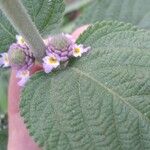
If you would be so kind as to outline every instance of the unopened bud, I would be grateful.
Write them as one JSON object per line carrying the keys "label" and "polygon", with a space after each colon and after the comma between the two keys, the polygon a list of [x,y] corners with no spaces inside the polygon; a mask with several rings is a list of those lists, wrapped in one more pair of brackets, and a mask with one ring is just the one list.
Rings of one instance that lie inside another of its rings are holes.
{"label": "unopened bud", "polygon": [[65,51],[66,51],[67,48],[73,43],[71,39],[69,38],[64,34],[58,34],[60,35],[56,35],[52,37],[51,38],[51,39],[49,43],[49,45],[51,45],[52,50]]}
{"label": "unopened bud", "polygon": [[11,66],[14,67],[18,69],[23,69],[21,68],[25,69],[29,68],[33,63],[34,62],[34,58],[33,57],[29,51],[29,48],[26,46],[22,46],[18,44],[15,43],[11,45],[8,52],[9,60]]}
{"label": "unopened bud", "polygon": [[18,47],[19,48],[14,48],[16,49],[12,48],[10,49],[9,54],[9,59],[11,66],[22,65],[26,62],[25,61],[26,56],[22,49]]}

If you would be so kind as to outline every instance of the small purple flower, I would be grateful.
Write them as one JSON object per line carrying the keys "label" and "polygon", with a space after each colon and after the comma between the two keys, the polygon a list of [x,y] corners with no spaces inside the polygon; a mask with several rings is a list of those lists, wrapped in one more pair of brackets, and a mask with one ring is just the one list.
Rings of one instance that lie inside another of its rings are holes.
{"label": "small purple flower", "polygon": [[75,57],[81,57],[83,53],[89,52],[88,51],[92,48],[88,47],[84,48],[85,47],[81,44],[79,45],[75,44],[73,48],[73,53],[71,54]]}
{"label": "small purple flower", "polygon": [[30,72],[27,70],[21,70],[23,71],[18,71],[16,77],[20,79],[20,81],[18,83],[19,86],[24,87],[24,86],[29,79],[30,77]]}
{"label": "small purple flower", "polygon": [[0,67],[5,67],[3,68],[8,67],[10,66],[10,64],[8,54],[9,53],[2,53],[1,55],[0,53],[1,58],[0,56]]}
{"label": "small purple flower", "polygon": [[60,64],[60,58],[57,54],[49,53],[48,54],[48,55],[43,58],[43,66],[44,70],[46,73],[50,73],[53,69],[58,67]]}

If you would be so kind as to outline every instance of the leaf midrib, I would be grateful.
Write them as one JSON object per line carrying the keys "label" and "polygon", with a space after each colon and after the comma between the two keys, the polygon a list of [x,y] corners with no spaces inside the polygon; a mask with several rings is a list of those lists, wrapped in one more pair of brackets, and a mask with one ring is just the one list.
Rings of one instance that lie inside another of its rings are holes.
{"label": "leaf midrib", "polygon": [[125,98],[120,95],[113,90],[109,88],[99,81],[91,76],[85,72],[84,72],[78,68],[76,67],[72,67],[71,69],[76,73],[81,75],[84,76],[90,80],[94,81],[98,86],[100,86],[106,90],[111,94],[116,96],[117,97],[122,100],[122,102],[126,104],[127,106],[131,108],[131,111],[133,111],[137,113],[139,117],[140,116],[143,120],[144,117],[146,121],[147,120],[150,125],[150,119],[146,116],[144,115],[137,109],[128,102],[127,102]]}

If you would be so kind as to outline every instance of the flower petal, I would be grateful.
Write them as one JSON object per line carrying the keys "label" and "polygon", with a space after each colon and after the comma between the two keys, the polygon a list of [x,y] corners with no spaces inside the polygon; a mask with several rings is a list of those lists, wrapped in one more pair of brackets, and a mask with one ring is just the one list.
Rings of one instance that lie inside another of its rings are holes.
{"label": "flower petal", "polygon": [[46,73],[50,73],[52,71],[53,67],[47,64],[43,63],[43,68],[45,72]]}
{"label": "flower petal", "polygon": [[42,59],[44,63],[47,63],[49,58],[49,56],[47,56]]}
{"label": "flower petal", "polygon": [[24,87],[27,82],[28,81],[30,77],[25,77],[27,78],[21,78],[21,79],[18,83],[19,86]]}
{"label": "flower petal", "polygon": [[1,66],[5,68],[5,67],[9,67],[10,65],[8,55],[8,53],[1,53],[0,56],[1,56],[0,59],[0,68]]}
{"label": "flower petal", "polygon": [[91,47],[87,47],[83,49],[83,53],[85,53],[89,51],[90,49],[91,51]]}
{"label": "flower petal", "polygon": [[17,78],[28,78],[30,76],[30,72],[27,70],[20,70],[22,71],[18,71],[16,75]]}

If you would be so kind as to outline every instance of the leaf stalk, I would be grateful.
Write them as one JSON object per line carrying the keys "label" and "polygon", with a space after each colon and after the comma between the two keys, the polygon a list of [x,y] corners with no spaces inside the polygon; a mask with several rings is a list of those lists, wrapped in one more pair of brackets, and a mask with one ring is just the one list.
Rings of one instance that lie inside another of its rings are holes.
{"label": "leaf stalk", "polygon": [[6,16],[13,26],[22,37],[23,35],[23,37],[28,45],[30,46],[31,50],[32,51],[35,58],[39,61],[41,61],[45,53],[45,45],[40,34],[39,33],[36,27],[27,13],[26,9],[25,8],[21,2],[20,0],[0,0],[0,8]]}

